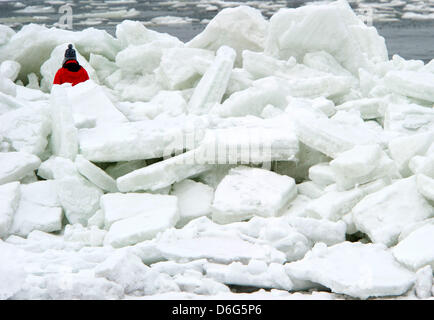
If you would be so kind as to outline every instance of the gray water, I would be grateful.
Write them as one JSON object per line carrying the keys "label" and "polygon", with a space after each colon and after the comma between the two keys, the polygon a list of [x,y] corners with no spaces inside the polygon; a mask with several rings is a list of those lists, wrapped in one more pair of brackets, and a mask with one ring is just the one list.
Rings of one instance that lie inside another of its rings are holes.
{"label": "gray water", "polygon": [[[243,3],[259,9],[265,17],[269,18],[278,10],[284,7],[295,8],[314,1],[288,0],[262,1],[241,0],[233,1],[208,0],[170,1],[112,0],[89,0],[85,1],[69,0],[38,0],[18,1],[0,0],[0,23],[8,25],[17,31],[24,25],[30,23],[44,24],[49,28],[56,23],[62,15],[59,11],[60,7],[66,3],[71,3],[73,11],[73,30],[82,30],[89,27],[101,28],[114,35],[117,24],[126,19],[143,21],[148,28],[161,32],[166,32],[175,36],[183,41],[187,41],[191,39],[206,27],[206,23],[225,7],[233,7]],[[354,0],[349,2],[352,8],[359,14],[373,13],[373,24],[381,35],[385,37],[390,56],[397,54],[407,59],[419,59],[427,62],[434,58],[434,0],[420,0],[408,1],[395,0],[391,1],[379,0]],[[182,17],[184,20],[177,24],[151,20],[157,17],[167,16]]]}

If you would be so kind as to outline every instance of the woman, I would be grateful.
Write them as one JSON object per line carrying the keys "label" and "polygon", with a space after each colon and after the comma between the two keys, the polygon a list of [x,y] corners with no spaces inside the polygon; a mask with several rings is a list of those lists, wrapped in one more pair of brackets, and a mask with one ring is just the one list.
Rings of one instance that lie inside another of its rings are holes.
{"label": "woman", "polygon": [[71,83],[73,86],[77,84],[85,81],[89,79],[88,73],[86,71],[78,62],[76,57],[76,53],[71,43],[70,45],[69,43],[68,48],[65,52],[65,56],[62,67],[57,72],[54,79],[53,84]]}

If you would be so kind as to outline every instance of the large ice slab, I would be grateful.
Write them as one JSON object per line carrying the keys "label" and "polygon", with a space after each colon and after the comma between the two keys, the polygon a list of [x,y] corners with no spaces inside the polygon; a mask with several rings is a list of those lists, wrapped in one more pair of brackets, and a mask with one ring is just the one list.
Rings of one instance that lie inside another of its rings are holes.
{"label": "large ice slab", "polygon": [[360,118],[353,115],[339,112],[331,118],[321,117],[315,116],[311,111],[297,110],[290,113],[294,117],[296,132],[300,141],[312,148],[317,150],[333,158],[339,154],[352,148],[357,145],[375,144],[381,142],[381,138],[378,133],[363,122]]}
{"label": "large ice slab", "polygon": [[390,246],[396,243],[401,232],[408,225],[434,216],[434,209],[422,195],[417,191],[416,176],[396,181],[391,185],[384,188],[367,196],[356,205],[352,210],[355,224],[358,229],[367,234],[374,243],[381,243]]}
{"label": "large ice slab", "polygon": [[44,161],[39,167],[37,173],[41,178],[49,180],[54,179],[59,179],[71,176],[80,177],[80,175],[74,164],[74,162],[69,159],[55,156],[51,156],[51,157]]}
{"label": "large ice slab", "polygon": [[28,153],[22,152],[0,152],[0,185],[8,182],[17,181],[23,178],[38,168],[41,163],[40,159],[36,156]]}
{"label": "large ice slab", "polygon": [[159,66],[155,71],[158,79],[167,89],[174,90],[192,88],[199,79],[202,74],[202,70],[197,65],[210,64],[214,58],[214,53],[210,50],[182,47],[176,47],[174,48],[165,49],[161,58],[161,62]]}
{"label": "large ice slab", "polygon": [[209,264],[205,265],[206,276],[226,284],[262,288],[273,289],[280,289],[289,291],[293,289],[294,285],[286,273],[283,265],[272,263],[268,265],[263,261],[255,260],[251,260],[247,266],[239,262],[234,262],[229,265],[217,264]]}
{"label": "large ice slab", "polygon": [[45,180],[41,181],[38,181],[26,184],[20,184],[21,195],[21,199],[37,204],[48,207],[56,207],[60,206],[57,195],[57,186],[55,180]]}
{"label": "large ice slab", "polygon": [[54,155],[74,160],[78,150],[78,137],[77,139],[78,131],[74,124],[74,122],[71,104],[67,95],[67,88],[71,85],[65,84],[60,86],[58,85],[53,86],[51,93],[50,100],[52,125],[51,144],[51,150]]}
{"label": "large ice slab", "polygon": [[171,36],[166,33],[161,33],[148,29],[139,21],[124,20],[124,21],[116,26],[116,37],[119,41],[122,48],[125,48],[131,45],[139,45],[148,43],[152,41],[159,40],[175,40],[175,37]]}
{"label": "large ice slab", "polygon": [[348,101],[337,106],[336,107],[337,110],[358,110],[360,113],[362,118],[365,120],[380,118],[384,116],[386,110],[387,102],[382,98],[362,98],[360,99]]}
{"label": "large ice slab", "polygon": [[79,123],[81,119],[95,119],[95,125],[107,124],[110,123],[113,125],[123,122],[127,122],[127,118],[115,107],[104,91],[104,89],[92,80],[88,80],[67,89],[67,97],[71,106],[71,110],[75,123]]}
{"label": "large ice slab", "polygon": [[[112,223],[104,241],[108,245],[115,247],[122,247],[136,244],[136,243],[152,239],[160,232],[175,226],[179,218],[179,214],[177,202],[177,198],[173,196],[144,194],[110,194],[105,196],[101,201],[106,217],[106,223]],[[122,204],[133,204],[132,207],[126,207]],[[122,201],[112,201],[117,198]]]}
{"label": "large ice slab", "polygon": [[197,175],[211,169],[213,165],[197,163],[195,159],[196,150],[192,150],[190,151],[168,159],[163,161],[158,162],[140,169],[131,172],[125,175],[120,177],[116,180],[118,189],[123,192],[126,192],[142,190],[149,190],[153,191],[170,186],[172,184]]}
{"label": "large ice slab", "polygon": [[295,59],[279,60],[273,57],[262,52],[254,52],[249,50],[245,50],[242,52],[243,62],[243,68],[250,73],[253,77],[257,78],[261,78],[274,75],[284,77],[285,73],[295,66],[296,62]]}
{"label": "large ice slab", "polygon": [[402,70],[400,71],[389,71],[384,78],[384,82],[387,88],[394,92],[398,94],[420,99],[432,102],[434,102],[434,73]]}
{"label": "large ice slab", "polygon": [[207,185],[199,182],[196,182],[190,179],[186,179],[173,185],[171,195],[177,196],[178,201],[180,217],[178,225],[182,226],[194,219],[198,217],[211,215],[211,206],[214,195],[214,189]]}
{"label": "large ice slab", "polygon": [[236,50],[237,54],[237,65],[241,65],[242,51],[247,49],[253,51],[263,51],[267,31],[268,23],[264,18],[259,10],[245,6],[239,6],[235,8],[226,8],[222,10],[209,22],[204,31],[187,43],[187,47],[207,49],[215,51],[223,45],[226,45]]}
{"label": "large ice slab", "polygon": [[99,200],[103,193],[102,190],[82,177],[68,176],[56,180],[57,187],[58,199],[65,213],[66,217],[71,224],[79,223],[86,226],[88,219],[99,209]]}
{"label": "large ice slab", "polygon": [[177,197],[172,196],[144,193],[128,193],[124,194],[120,193],[110,193],[102,196],[100,200],[102,211],[103,209],[104,220],[106,228],[110,228],[113,223],[117,221],[142,214],[153,215],[158,215],[159,210],[166,211],[177,211]]}
{"label": "large ice slab", "polygon": [[20,186],[19,182],[13,182],[1,185],[0,186],[0,239],[6,237],[9,229],[13,220],[13,216],[15,212],[18,207],[20,196]]}
{"label": "large ice slab", "polygon": [[232,48],[225,46],[223,46],[217,50],[215,59],[211,65],[204,74],[195,88],[193,93],[189,101],[189,112],[196,114],[203,114],[208,113],[211,108],[217,103],[220,103],[226,90],[230,77],[236,54]]}
{"label": "large ice slab", "polygon": [[[49,58],[42,65],[40,71],[42,77],[41,82],[41,89],[45,91],[45,92],[49,92],[52,88],[55,75],[58,69],[62,67],[65,51],[68,47],[68,43],[66,42],[55,47],[52,51]],[[89,78],[97,82],[99,82],[98,78],[94,69],[82,55],[76,49],[76,54],[78,63],[85,69],[89,76]]]}
{"label": "large ice slab", "polygon": [[[181,117],[122,123],[115,126],[109,125],[103,125],[89,129],[81,129],[78,134],[79,138],[80,152],[84,157],[90,161],[99,162],[109,162],[151,159],[171,155],[172,152],[180,152],[186,147],[192,147],[185,144],[186,136],[191,132],[195,137],[193,138],[201,139],[202,132],[201,128],[207,127],[205,122],[202,118],[182,116]],[[193,134],[192,129],[196,129]]]}
{"label": "large ice slab", "polygon": [[247,262],[253,259],[265,261],[271,261],[281,263],[283,259],[283,254],[275,249],[264,245],[254,244],[236,237],[229,237],[226,235],[217,236],[204,236],[188,239],[181,239],[170,241],[162,241],[157,244],[157,247],[165,258],[177,261],[189,261],[201,259],[207,259],[215,262],[228,264],[234,261]]}
{"label": "large ice slab", "polygon": [[317,219],[306,217],[298,217],[289,215],[285,217],[288,224],[295,228],[296,230],[304,235],[314,243],[321,242],[325,243],[329,246],[345,241],[346,226],[343,221],[339,221],[335,222],[324,219]]}
{"label": "large ice slab", "polygon": [[185,113],[187,109],[187,104],[180,91],[169,91],[161,90],[148,102],[143,102],[139,101],[133,102],[120,102],[117,106],[120,111],[131,121],[138,121],[152,119],[159,117],[169,116],[170,117],[175,117]]}
{"label": "large ice slab", "polygon": [[[27,105],[0,115],[0,135],[6,138],[11,144],[16,151],[21,151],[31,153],[37,155],[41,155],[45,149],[48,143],[47,138],[51,131],[51,121],[48,107],[41,105]],[[0,95],[0,102],[1,100],[1,93]]]}
{"label": "large ice slab", "polygon": [[292,55],[300,61],[307,52],[324,51],[332,55],[344,67],[356,75],[359,68],[367,69],[372,66],[372,62],[387,61],[387,50],[384,38],[380,37],[375,28],[366,26],[355,14],[346,1],[338,1],[331,3],[316,5],[310,5],[294,9],[283,9],[276,13],[270,20],[270,24],[264,52],[281,59],[287,59]]}
{"label": "large ice slab", "polygon": [[409,134],[420,133],[434,130],[434,110],[417,104],[401,103],[388,103],[384,117],[384,130],[395,132],[398,134]]}
{"label": "large ice slab", "polygon": [[282,176],[270,171],[263,169],[240,166],[230,170],[228,175],[221,181],[216,190],[212,207],[213,213],[213,220],[219,223],[228,223],[248,219],[256,215],[267,217],[276,216],[285,205],[295,197],[297,191],[294,179],[287,176]]}
{"label": "large ice slab", "polygon": [[86,159],[81,155],[77,155],[75,161],[75,165],[78,171],[85,177],[90,181],[100,188],[106,191],[111,192],[116,192],[117,190],[116,181],[103,170],[92,163]]}
{"label": "large ice slab", "polygon": [[388,252],[384,246],[376,244],[367,244],[345,242],[328,247],[319,243],[302,260],[285,265],[290,276],[302,280],[307,280],[321,284],[331,289],[332,292],[345,294],[354,297],[364,299],[371,297],[392,296],[404,294],[413,284],[415,280],[414,274],[403,267],[395,260],[390,252]]}
{"label": "large ice slab", "polygon": [[392,249],[392,253],[399,262],[411,269],[416,271],[416,270],[427,265],[434,267],[434,249],[432,245],[434,242],[434,223],[426,223],[409,234],[394,247]]}
{"label": "large ice slab", "polygon": [[62,226],[62,209],[59,207],[49,207],[25,200],[21,200],[17,209],[14,215],[13,221],[9,231],[9,233],[23,236],[27,236],[31,231],[36,230],[47,232],[52,232],[61,230]]}
{"label": "large ice slab", "polygon": [[344,215],[348,214],[351,210],[365,195],[363,191],[359,189],[351,189],[353,190],[341,191],[343,192],[335,191],[325,192],[324,194],[316,199],[312,200],[306,207],[304,213],[309,217],[320,219],[327,219],[333,221],[337,221],[341,219]]}
{"label": "large ice slab", "polygon": [[434,137],[434,131],[425,132],[406,136],[398,137],[389,141],[388,146],[391,157],[395,162],[400,172],[404,176],[408,176],[412,173],[409,168],[409,162],[414,156],[421,155],[425,155],[433,141]]}
{"label": "large ice slab", "polygon": [[339,190],[349,190],[357,185],[366,183],[385,177],[393,177],[398,175],[397,167],[395,164],[378,145],[364,145],[360,146],[357,146],[338,155],[335,159],[330,162],[330,166],[335,173],[336,183]]}
{"label": "large ice slab", "polygon": [[274,121],[274,119],[269,119],[255,124],[244,126],[238,126],[208,130],[197,151],[196,158],[199,163],[205,163],[222,165],[227,164],[231,164],[268,163],[272,161],[281,160],[286,161],[295,159],[299,149],[299,145],[298,140],[291,125],[284,121]]}

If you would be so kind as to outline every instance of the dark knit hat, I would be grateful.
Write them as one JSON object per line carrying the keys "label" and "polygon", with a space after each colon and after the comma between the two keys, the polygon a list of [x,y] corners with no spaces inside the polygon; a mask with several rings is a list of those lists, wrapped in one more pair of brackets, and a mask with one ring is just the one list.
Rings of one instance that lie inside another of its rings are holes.
{"label": "dark knit hat", "polygon": [[64,61],[63,59],[63,64],[68,61],[71,60],[77,60],[76,56],[76,52],[73,48],[73,45],[69,43],[68,48],[65,52]]}

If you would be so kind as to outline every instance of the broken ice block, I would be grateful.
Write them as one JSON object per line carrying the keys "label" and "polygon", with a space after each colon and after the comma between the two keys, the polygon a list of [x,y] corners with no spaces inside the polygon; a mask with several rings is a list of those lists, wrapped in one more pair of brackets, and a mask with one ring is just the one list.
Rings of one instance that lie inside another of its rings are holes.
{"label": "broken ice block", "polygon": [[103,192],[97,187],[82,177],[68,176],[56,180],[58,196],[59,201],[65,213],[66,217],[71,224],[79,223],[83,225],[86,225],[89,218],[96,212],[99,207],[99,200]]}
{"label": "broken ice block", "polygon": [[177,206],[177,197],[172,196],[144,193],[128,193],[124,194],[120,193],[110,193],[102,196],[100,200],[101,208],[103,212],[105,227],[110,228],[113,223],[120,220],[142,214],[152,215],[159,210],[174,211]]}
{"label": "broken ice block", "polygon": [[[9,141],[15,150],[31,153],[39,156],[43,153],[48,143],[47,138],[51,131],[51,123],[49,111],[49,108],[44,105],[31,105],[21,107],[15,110],[10,111],[0,115],[0,134]],[[0,95],[0,101],[1,103],[1,93]],[[0,103],[0,110],[2,108]]]}
{"label": "broken ice block", "polygon": [[425,100],[430,102],[434,102],[434,74],[427,72],[421,72],[402,70],[400,71],[389,71],[384,78],[384,82],[387,87],[394,92],[398,94],[420,99]]}
{"label": "broken ice block", "polygon": [[127,122],[127,118],[117,109],[105,93],[103,88],[91,80],[89,80],[66,89],[68,100],[71,106],[71,111],[76,124],[80,118],[92,118],[96,119],[95,124],[97,126],[103,124],[111,123],[114,127],[117,123]]}
{"label": "broken ice block", "polygon": [[422,267],[428,265],[432,267],[434,266],[434,250],[432,244],[434,241],[434,223],[427,223],[411,232],[394,247],[391,250],[396,259],[405,266],[415,271]]}
{"label": "broken ice block", "polygon": [[381,139],[377,132],[368,127],[359,117],[357,121],[352,119],[348,114],[348,120],[342,121],[337,117],[341,111],[331,118],[324,118],[315,116],[312,112],[302,112],[302,110],[297,110],[297,112],[290,113],[294,118],[296,126],[295,126],[297,135],[301,142],[316,150],[320,151],[330,157],[335,158],[339,154],[352,148],[356,145],[374,144],[379,143]]}
{"label": "broken ice block", "polygon": [[27,236],[31,231],[36,230],[47,232],[59,231],[62,227],[62,209],[59,207],[49,207],[41,205],[25,200],[21,200],[17,209],[14,215],[13,221],[9,231],[12,234],[23,236]]}
{"label": "broken ice block", "polygon": [[57,85],[54,85],[51,93],[50,100],[52,123],[51,145],[52,153],[55,155],[74,160],[78,150],[77,128],[75,127],[73,117],[72,108],[67,95],[67,84],[61,86]]}
{"label": "broken ice block", "polygon": [[211,215],[211,205],[214,195],[214,190],[208,185],[188,179],[186,179],[173,185],[173,189],[171,195],[177,196],[180,215],[178,225],[182,226],[195,218],[203,216]]}
{"label": "broken ice block", "polygon": [[90,181],[100,188],[106,191],[111,192],[116,192],[117,190],[116,181],[100,168],[95,165],[86,159],[81,155],[77,155],[75,161],[75,165],[78,171],[85,177]]}
{"label": "broken ice block", "polygon": [[330,162],[330,166],[334,173],[338,190],[349,190],[357,185],[366,183],[385,177],[395,177],[399,175],[395,164],[378,145],[364,145],[362,146],[356,146],[353,148],[338,155],[335,159]]}
{"label": "broken ice block", "polygon": [[[151,195],[155,197],[147,197],[142,197],[142,201],[140,207],[133,207],[136,214],[116,221],[111,225],[104,241],[106,245],[110,245],[114,247],[122,247],[136,244],[136,243],[152,239],[160,232],[175,226],[179,218],[179,215],[176,196],[159,196],[161,201],[157,202],[153,201],[159,195]],[[113,214],[121,214],[113,209]],[[116,207],[121,209],[118,202]],[[164,206],[160,204],[164,200]],[[105,211],[109,208],[105,206]],[[140,198],[140,194],[136,198]]]}
{"label": "broken ice block", "polygon": [[122,192],[126,192],[142,190],[149,190],[154,191],[169,186],[174,183],[199,174],[204,172],[212,168],[212,165],[199,163],[195,160],[196,149],[187,152],[131,172],[117,179],[117,183],[118,189]]}
{"label": "broken ice block", "polygon": [[216,103],[220,103],[228,84],[236,54],[232,48],[225,46],[223,46],[217,51],[215,60],[207,70],[197,85],[189,102],[189,112],[196,114],[202,114],[207,113]]}
{"label": "broken ice block", "polygon": [[[112,162],[151,159],[170,155],[174,152],[179,152],[186,148],[192,148],[196,140],[202,139],[206,125],[205,119],[188,116],[181,116],[181,117],[122,123],[115,126],[109,125],[103,125],[89,129],[83,129],[79,130],[80,153],[87,159],[94,162]],[[191,146],[188,142],[189,137],[193,137],[191,140]]]}
{"label": "broken ice block", "polygon": [[240,166],[230,170],[228,175],[221,181],[216,190],[213,205],[213,220],[222,224],[249,219],[255,215],[266,217],[276,216],[290,200],[294,198],[296,194],[296,187],[294,179],[287,176],[282,176],[268,170]]}
{"label": "broken ice block", "polygon": [[9,229],[13,220],[14,214],[18,206],[20,197],[20,186],[19,182],[13,182],[1,185],[0,186],[0,239],[5,238],[8,234]]}
{"label": "broken ice block", "polygon": [[225,45],[235,49],[237,53],[237,58],[236,62],[237,66],[241,65],[242,58],[241,54],[243,50],[259,51],[263,51],[268,26],[268,22],[264,18],[259,10],[246,6],[240,6],[233,8],[226,8],[220,11],[207,25],[204,31],[199,34],[186,44],[190,48],[201,48],[216,51],[223,45]]}
{"label": "broken ice block", "polygon": [[303,280],[307,280],[324,285],[332,290],[332,292],[345,294],[357,298],[366,299],[369,297],[377,297],[403,294],[410,289],[415,280],[414,274],[396,262],[392,255],[384,246],[376,244],[368,244],[344,242],[328,247],[322,243],[318,243],[302,260],[290,263],[285,265],[290,277],[296,279]]}
{"label": "broken ice block", "polygon": [[40,159],[37,156],[23,152],[0,152],[0,185],[8,182],[17,181],[23,178],[38,168],[41,163]]}
{"label": "broken ice block", "polygon": [[434,139],[434,131],[430,131],[428,132],[420,133],[407,136],[398,137],[390,140],[388,144],[389,150],[391,157],[395,162],[401,174],[405,177],[409,176],[411,172],[408,166],[410,159],[417,155],[424,155],[432,143]]}
{"label": "broken ice block", "polygon": [[434,209],[422,195],[417,191],[416,176],[399,180],[386,187],[368,195],[355,206],[352,211],[356,227],[361,231],[367,234],[374,243],[381,243],[390,246],[395,244],[402,230],[411,223],[415,223],[434,216]]}

